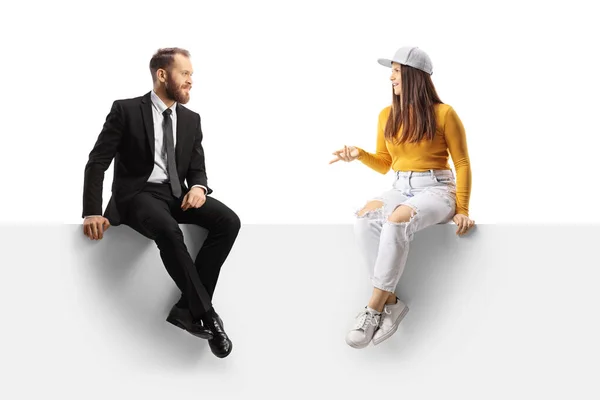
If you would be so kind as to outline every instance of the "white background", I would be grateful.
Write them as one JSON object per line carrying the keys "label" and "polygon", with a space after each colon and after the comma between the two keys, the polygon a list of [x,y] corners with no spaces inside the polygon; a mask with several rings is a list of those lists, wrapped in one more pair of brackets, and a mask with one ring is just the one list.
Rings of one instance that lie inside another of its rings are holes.
{"label": "white background", "polygon": [[[594,168],[600,143],[596,114],[600,64],[594,39],[600,33],[591,2],[522,1],[488,2],[395,1],[209,2],[188,1],[139,3],[121,0],[86,3],[64,1],[12,3],[2,11],[2,122],[2,188],[0,221],[20,223],[49,222],[80,223],[84,165],[114,99],[142,96],[152,88],[148,60],[159,47],[178,46],[190,50],[195,71],[190,108],[202,114],[209,183],[217,198],[234,208],[244,223],[351,223],[355,208],[391,185],[392,175],[382,176],[359,163],[327,165],[333,150],[350,143],[374,151],[378,112],[391,101],[390,70],[377,64],[377,57],[391,57],[400,45],[418,45],[429,53],[434,63],[434,82],[443,101],[455,107],[466,128],[473,172],[471,215],[478,223],[600,223]],[[112,165],[105,176],[104,207],[109,199]]]}

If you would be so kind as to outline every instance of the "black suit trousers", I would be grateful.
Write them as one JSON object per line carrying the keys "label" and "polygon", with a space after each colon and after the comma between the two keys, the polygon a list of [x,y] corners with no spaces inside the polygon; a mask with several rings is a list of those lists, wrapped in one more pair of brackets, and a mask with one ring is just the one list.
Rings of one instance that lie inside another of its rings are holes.
{"label": "black suit trousers", "polygon": [[[205,203],[199,208],[182,211],[181,205],[184,194],[179,199],[174,197],[168,184],[147,183],[142,191],[134,196],[129,205],[128,215],[124,223],[156,243],[165,268],[183,294],[178,305],[188,307],[194,318],[198,318],[212,307],[212,298],[222,266],[228,256],[240,229],[240,219],[232,210],[218,200],[207,196]],[[195,259],[191,258],[183,239],[183,233],[179,227],[180,223],[198,225],[208,230],[208,235]]]}

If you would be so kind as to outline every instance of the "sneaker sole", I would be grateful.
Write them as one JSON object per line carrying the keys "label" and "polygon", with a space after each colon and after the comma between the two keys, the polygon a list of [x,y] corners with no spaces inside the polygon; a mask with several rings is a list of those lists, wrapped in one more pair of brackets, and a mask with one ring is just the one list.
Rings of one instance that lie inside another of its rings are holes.
{"label": "sneaker sole", "polygon": [[410,309],[406,305],[395,322],[390,330],[386,333],[376,338],[373,338],[373,345],[377,345],[384,341],[393,335],[397,330],[401,322]]}

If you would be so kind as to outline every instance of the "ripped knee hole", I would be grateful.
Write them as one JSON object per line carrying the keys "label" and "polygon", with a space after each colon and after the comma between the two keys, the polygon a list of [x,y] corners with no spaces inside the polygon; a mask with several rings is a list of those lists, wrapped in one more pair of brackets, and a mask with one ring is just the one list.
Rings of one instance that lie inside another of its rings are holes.
{"label": "ripped knee hole", "polygon": [[413,208],[409,206],[403,205],[399,205],[390,215],[387,220],[391,223],[397,224],[408,223],[412,222],[417,215],[417,211]]}
{"label": "ripped knee hole", "polygon": [[372,201],[368,203],[367,204],[367,205],[360,210],[361,211],[356,212],[356,216],[360,218],[367,218],[371,216],[375,216],[380,215],[383,211],[384,207],[384,203],[380,201]]}

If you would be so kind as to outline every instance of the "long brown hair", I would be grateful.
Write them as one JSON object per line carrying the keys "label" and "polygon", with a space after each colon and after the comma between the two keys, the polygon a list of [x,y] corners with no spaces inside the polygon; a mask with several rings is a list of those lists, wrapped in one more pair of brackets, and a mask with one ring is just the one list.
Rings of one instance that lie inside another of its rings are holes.
{"label": "long brown hair", "polygon": [[392,143],[417,143],[423,139],[432,140],[436,131],[436,119],[434,106],[442,103],[436,91],[430,75],[425,72],[409,66],[401,65],[401,95],[395,95],[393,92],[392,107],[385,129],[385,138]]}

